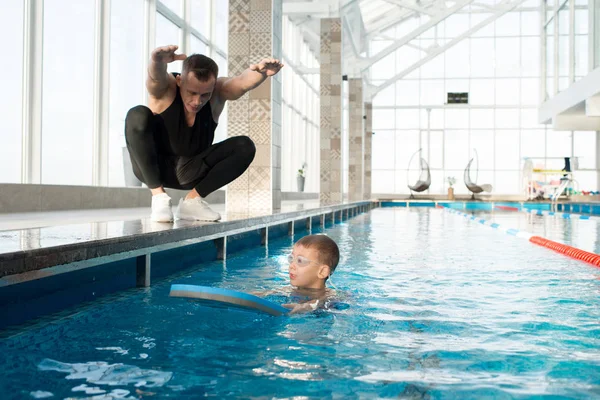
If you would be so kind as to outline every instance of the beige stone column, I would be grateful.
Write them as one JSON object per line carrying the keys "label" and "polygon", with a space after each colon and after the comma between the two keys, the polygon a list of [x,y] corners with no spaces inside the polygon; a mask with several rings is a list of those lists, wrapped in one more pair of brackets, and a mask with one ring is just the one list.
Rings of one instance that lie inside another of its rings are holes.
{"label": "beige stone column", "polygon": [[[281,106],[282,96],[281,73],[272,77],[267,79],[261,86],[246,94],[239,100],[228,102],[228,137],[246,135],[252,139],[256,146],[256,155],[254,161],[242,176],[227,186],[226,207],[228,214],[258,214],[281,209]],[[229,76],[239,75],[253,63],[257,63],[264,58],[271,57],[281,59],[282,13],[282,2],[278,0],[229,0],[229,33],[228,58]]]}
{"label": "beige stone column", "polygon": [[367,200],[371,199],[371,187],[372,165],[372,134],[373,136],[372,127],[372,103],[367,102],[365,105],[365,111],[364,115],[366,116],[365,123],[364,152],[364,199]]}
{"label": "beige stone column", "polygon": [[364,171],[363,167],[364,163],[363,145],[364,131],[363,87],[362,78],[351,78],[349,82],[349,170],[348,177],[349,181],[348,190],[349,190],[348,197],[349,201],[358,201],[363,200],[364,192],[363,184],[364,180]]}
{"label": "beige stone column", "polygon": [[341,54],[341,18],[326,18],[321,20],[320,47],[320,144],[320,201],[324,204],[342,203],[342,170],[341,147],[341,117],[342,113],[341,90],[342,77],[341,72],[342,59]]}

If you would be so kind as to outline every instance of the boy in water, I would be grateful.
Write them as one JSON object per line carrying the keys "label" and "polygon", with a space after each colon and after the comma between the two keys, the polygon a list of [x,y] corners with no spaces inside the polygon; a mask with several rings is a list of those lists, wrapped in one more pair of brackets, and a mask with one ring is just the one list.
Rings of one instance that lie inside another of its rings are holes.
{"label": "boy in water", "polygon": [[340,255],[338,246],[332,239],[324,235],[308,235],[295,242],[292,252],[288,257],[290,284],[297,289],[295,294],[307,298],[305,302],[283,304],[283,306],[291,310],[290,314],[313,311],[319,308],[327,308],[328,299],[332,296],[332,291],[327,289],[325,284],[338,265]]}

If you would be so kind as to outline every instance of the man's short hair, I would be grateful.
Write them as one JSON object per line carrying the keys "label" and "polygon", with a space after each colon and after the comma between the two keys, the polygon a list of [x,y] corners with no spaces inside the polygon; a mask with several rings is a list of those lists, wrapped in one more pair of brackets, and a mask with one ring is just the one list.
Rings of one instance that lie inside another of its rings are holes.
{"label": "man's short hair", "polygon": [[218,66],[215,61],[205,55],[197,54],[192,54],[183,61],[182,74],[182,78],[187,78],[189,72],[192,72],[197,79],[203,82],[207,81],[213,76],[216,80],[218,76]]}
{"label": "man's short hair", "polygon": [[325,235],[319,234],[321,235],[308,235],[303,237],[294,244],[309,248],[313,248],[317,250],[319,255],[319,262],[330,267],[330,273],[332,274],[338,265],[340,254],[339,249],[335,241]]}

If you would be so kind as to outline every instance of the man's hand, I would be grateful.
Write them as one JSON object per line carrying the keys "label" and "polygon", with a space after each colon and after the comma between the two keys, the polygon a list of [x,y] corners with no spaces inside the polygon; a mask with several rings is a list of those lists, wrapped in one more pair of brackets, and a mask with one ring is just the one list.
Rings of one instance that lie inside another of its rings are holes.
{"label": "man's hand", "polygon": [[158,63],[163,63],[167,64],[179,60],[184,60],[188,57],[184,54],[175,54],[175,52],[178,48],[178,46],[174,45],[159,47],[154,50],[151,55],[151,61]]}
{"label": "man's hand", "polygon": [[250,70],[255,71],[262,74],[267,77],[273,76],[273,75],[277,74],[284,65],[280,61],[276,59],[270,58],[266,58],[259,62],[260,63],[250,65]]}

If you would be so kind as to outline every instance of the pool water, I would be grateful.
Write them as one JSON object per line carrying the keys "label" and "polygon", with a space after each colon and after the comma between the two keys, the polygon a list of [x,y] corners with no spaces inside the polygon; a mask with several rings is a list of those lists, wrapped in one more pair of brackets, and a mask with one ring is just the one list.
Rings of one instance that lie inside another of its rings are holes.
{"label": "pool water", "polygon": [[[29,328],[14,337],[0,340],[0,391],[3,399],[40,398],[106,399],[171,398],[317,398],[350,399],[357,398],[462,399],[558,398],[585,399],[600,397],[600,269],[575,260],[438,209],[388,208],[374,210],[325,230],[340,245],[342,260],[333,277],[345,307],[286,317],[273,317],[246,311],[211,308],[188,299],[168,297],[171,283],[217,286],[247,291],[288,289],[286,257],[291,249],[292,239],[285,238],[258,249],[252,249],[153,284],[151,288],[129,290]],[[515,213],[506,215],[525,229],[531,216]]]}

